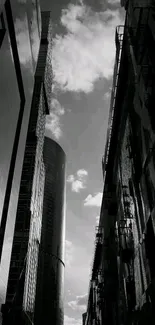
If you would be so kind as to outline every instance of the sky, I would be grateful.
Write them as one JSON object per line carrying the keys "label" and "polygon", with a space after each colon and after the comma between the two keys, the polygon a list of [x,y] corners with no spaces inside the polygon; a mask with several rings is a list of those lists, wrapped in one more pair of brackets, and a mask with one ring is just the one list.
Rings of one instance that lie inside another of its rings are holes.
{"label": "sky", "polygon": [[[66,252],[65,263],[65,295],[64,299],[65,315],[64,325],[82,325],[82,313],[86,311],[87,297],[94,250],[95,228],[98,223],[102,197],[103,183],[102,168],[101,163],[105,145],[109,111],[113,69],[115,54],[115,29],[117,25],[123,24],[124,12],[120,5],[120,0],[40,0],[42,9],[47,10],[51,7],[53,30],[53,43],[51,57],[53,72],[53,93],[50,105],[50,114],[46,120],[46,135],[57,141],[65,151],[67,160],[66,173],[66,237],[65,248]],[[23,47],[25,34],[25,29],[21,29],[21,15],[16,21],[16,26],[19,33],[18,46],[24,66],[29,67],[29,53],[27,48]],[[33,44],[37,54],[35,30]],[[27,0],[19,0],[20,4],[25,4]],[[31,85],[27,82],[31,90]]]}
{"label": "sky", "polygon": [[51,100],[50,115],[47,119],[46,128],[46,135],[54,138],[61,145],[65,152],[67,157],[67,196],[66,221],[65,298],[65,320],[64,325],[82,325],[82,313],[86,311],[87,298],[94,248],[95,228],[98,223],[102,197],[103,181],[101,163],[104,152],[107,128],[114,59],[115,59],[115,29],[117,25],[123,24],[124,16],[124,12],[120,5],[120,0],[90,0],[80,1],[63,1],[55,16],[53,7],[54,27],[52,57],[53,71],[54,75],[53,92],[53,97]]}

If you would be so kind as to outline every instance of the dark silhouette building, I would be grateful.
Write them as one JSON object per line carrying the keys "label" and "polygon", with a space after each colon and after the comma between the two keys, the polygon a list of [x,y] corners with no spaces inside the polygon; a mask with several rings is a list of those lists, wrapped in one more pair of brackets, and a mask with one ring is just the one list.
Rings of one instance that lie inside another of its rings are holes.
{"label": "dark silhouette building", "polygon": [[[58,325],[63,324],[63,274],[64,270],[63,255],[64,231],[64,216],[65,156],[60,146],[53,141],[47,138],[44,141],[46,114],[48,114],[52,93],[52,80],[51,47],[52,38],[51,29],[51,20],[50,11],[46,11],[41,13],[42,28],[39,54],[35,74],[35,78],[26,144],[20,186],[14,232],[10,266],[5,304],[2,305],[3,325],[42,324],[46,321],[46,325],[54,321]],[[1,226],[2,232],[6,230]],[[44,303],[42,303],[42,298],[44,298]]]}
{"label": "dark silhouette building", "polygon": [[35,309],[34,324],[38,325],[47,324],[63,325],[64,314],[63,311],[63,302],[64,296],[63,292],[64,282],[64,258],[65,228],[65,220],[64,215],[65,205],[65,154],[61,147],[54,141],[46,137],[44,144],[44,149],[43,158],[45,169],[45,177],[44,190],[41,238],[39,249],[39,255],[37,275],[37,280],[35,304]]}
{"label": "dark silhouette building", "polygon": [[155,89],[155,5],[154,1],[141,0],[125,1],[120,1],[126,10],[125,25],[117,27],[115,40],[116,44],[116,58],[115,62],[108,131],[105,152],[103,159],[103,168],[104,186],[99,225],[96,232],[94,259],[90,285],[87,310],[86,325],[98,324],[111,325],[142,325],[155,323],[155,260],[154,256],[155,242],[155,157],[154,149],[155,145],[154,103]]}

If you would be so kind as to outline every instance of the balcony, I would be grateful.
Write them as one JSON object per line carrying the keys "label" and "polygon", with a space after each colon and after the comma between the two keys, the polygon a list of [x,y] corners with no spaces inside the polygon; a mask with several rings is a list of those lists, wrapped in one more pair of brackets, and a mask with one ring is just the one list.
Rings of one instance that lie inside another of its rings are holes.
{"label": "balcony", "polygon": [[104,231],[103,227],[98,226],[97,228],[96,226],[96,230],[95,245],[95,249],[93,262],[92,271],[92,280],[95,280],[97,278],[99,269],[100,269],[100,265],[102,249],[104,240]]}
{"label": "balcony", "polygon": [[132,259],[134,255],[134,243],[132,229],[132,224],[131,219],[123,219],[118,222],[118,233],[119,249],[119,253],[123,262],[129,264]]}
{"label": "balcony", "polygon": [[96,229],[96,235],[95,242],[96,246],[98,243],[103,244],[104,232],[104,231],[103,227],[99,226],[97,226]]}
{"label": "balcony", "polygon": [[125,218],[129,219],[133,219],[133,215],[131,209],[131,203],[130,196],[127,191],[128,187],[126,186],[122,186],[123,202],[124,212]]}
{"label": "balcony", "polygon": [[110,109],[108,125],[107,138],[105,149],[105,154],[102,160],[103,176],[108,162],[109,151],[110,147],[110,143],[112,132],[113,121],[115,106],[116,98],[118,83],[118,77],[119,75],[121,58],[122,50],[124,35],[124,26],[120,25],[121,26],[117,26],[115,35],[116,53],[114,68],[113,81],[113,83],[111,95]]}

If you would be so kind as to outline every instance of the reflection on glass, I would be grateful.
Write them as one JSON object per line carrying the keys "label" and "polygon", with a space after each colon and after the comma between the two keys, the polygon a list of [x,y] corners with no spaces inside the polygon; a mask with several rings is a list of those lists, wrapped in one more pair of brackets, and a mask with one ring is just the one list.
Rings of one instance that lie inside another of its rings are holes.
{"label": "reflection on glass", "polygon": [[[34,86],[34,75],[35,67],[34,63],[37,59],[40,41],[40,30],[41,26],[39,18],[40,11],[37,0],[27,1],[16,0],[10,1],[8,0],[4,3],[8,5],[3,6],[1,1],[0,9],[2,9],[6,31],[0,48],[0,107],[1,111],[0,122],[0,202],[0,222],[1,220],[2,212],[11,158],[18,118],[21,105],[21,97],[19,91],[19,71],[21,74],[21,79],[23,86],[23,90],[25,97],[24,114],[20,124],[19,135],[20,135],[18,148],[15,170],[14,170],[12,187],[5,234],[0,269],[0,309],[5,300],[10,258],[17,205],[23,158],[30,110],[31,106],[33,86]],[[11,20],[9,19],[7,9],[10,5],[15,31],[15,37],[13,40],[13,34],[10,35],[9,31],[11,30],[10,25]],[[14,61],[15,57],[13,53],[17,49],[19,60],[18,72],[15,67],[18,63]],[[0,31],[3,26],[2,21],[0,18]],[[30,20],[32,20],[32,25],[30,28]]]}

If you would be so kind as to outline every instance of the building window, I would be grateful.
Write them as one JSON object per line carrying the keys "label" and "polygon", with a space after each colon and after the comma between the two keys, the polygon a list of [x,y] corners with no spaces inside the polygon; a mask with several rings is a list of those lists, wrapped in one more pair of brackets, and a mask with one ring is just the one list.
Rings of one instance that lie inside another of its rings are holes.
{"label": "building window", "polygon": [[0,15],[0,47],[1,47],[4,37],[6,29],[5,28],[5,24],[3,14],[2,12]]}

